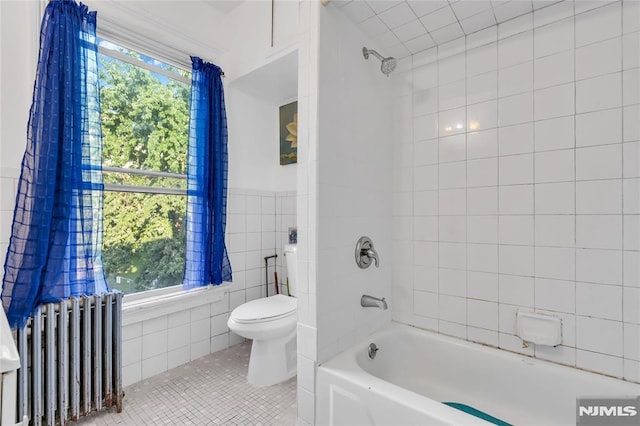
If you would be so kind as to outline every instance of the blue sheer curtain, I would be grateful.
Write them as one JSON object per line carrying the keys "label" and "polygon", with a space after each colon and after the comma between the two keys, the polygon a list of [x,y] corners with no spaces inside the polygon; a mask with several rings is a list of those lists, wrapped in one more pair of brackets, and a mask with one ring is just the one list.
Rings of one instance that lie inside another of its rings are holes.
{"label": "blue sheer curtain", "polygon": [[192,57],[191,115],[190,120],[187,173],[188,177],[187,213],[186,231],[187,237],[184,288],[189,289],[232,280],[232,273],[225,244],[227,173],[228,169],[227,152],[227,124],[221,73],[221,69],[214,64],[203,62],[199,57]]}
{"label": "blue sheer curtain", "polygon": [[103,186],[101,164],[102,157],[99,94],[97,67],[97,48],[95,36],[96,13],[88,11],[87,7],[72,0],[53,0],[47,5],[41,27],[39,56],[33,98],[27,130],[27,146],[23,157],[10,243],[5,263],[2,296],[3,305],[12,327],[22,327],[28,317],[40,303],[59,301],[72,296],[96,294],[108,291],[101,259]]}

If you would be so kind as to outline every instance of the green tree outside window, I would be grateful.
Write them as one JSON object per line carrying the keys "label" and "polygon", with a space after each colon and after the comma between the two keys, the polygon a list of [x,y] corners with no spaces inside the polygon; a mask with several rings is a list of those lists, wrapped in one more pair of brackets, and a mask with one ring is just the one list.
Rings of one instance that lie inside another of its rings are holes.
{"label": "green tree outside window", "polygon": [[[181,174],[185,174],[188,138],[190,86],[184,83],[100,53],[101,112],[103,136],[103,166]],[[130,293],[180,284],[184,273],[186,196],[148,193],[125,192],[105,191],[104,208],[104,239],[103,258],[109,286]],[[104,172],[105,184],[145,187],[186,189],[186,180],[124,173]],[[145,60],[144,56],[127,51],[129,57]],[[183,77],[189,77],[188,73],[179,71]]]}

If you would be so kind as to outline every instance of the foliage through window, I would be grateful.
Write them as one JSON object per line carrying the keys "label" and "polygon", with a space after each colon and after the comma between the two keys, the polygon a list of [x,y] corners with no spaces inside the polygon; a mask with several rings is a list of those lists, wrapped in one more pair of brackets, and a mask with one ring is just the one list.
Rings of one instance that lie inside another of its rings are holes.
{"label": "foliage through window", "polygon": [[126,293],[132,293],[180,284],[183,278],[185,253],[186,175],[189,115],[190,74],[146,56],[117,46],[102,39],[99,50],[99,67],[101,111],[103,138],[103,166],[105,186],[104,211],[104,240],[103,255],[108,284]]}

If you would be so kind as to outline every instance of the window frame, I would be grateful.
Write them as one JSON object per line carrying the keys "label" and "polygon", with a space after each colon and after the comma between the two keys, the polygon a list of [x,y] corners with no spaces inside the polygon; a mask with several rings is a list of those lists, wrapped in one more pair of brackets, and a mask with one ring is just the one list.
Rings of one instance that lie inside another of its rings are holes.
{"label": "window frame", "polygon": [[[151,302],[151,309],[156,305],[161,304],[168,299],[173,299],[180,294],[187,294],[180,282],[175,285],[132,293],[124,294],[124,303],[134,309],[146,306],[147,302]],[[98,42],[98,55],[103,55],[149,71],[179,82],[186,84],[191,88],[191,80],[178,74],[148,63],[143,60],[131,57],[119,51],[105,47]],[[127,185],[104,183],[104,192],[110,192],[167,195],[187,196],[187,189],[147,186]],[[179,179],[188,180],[187,174],[183,174],[150,170],[116,167],[102,165],[102,173],[118,173],[143,176]],[[165,62],[150,55],[122,45],[119,41],[113,41],[108,37],[98,35],[99,41],[103,40],[114,45],[148,57],[187,72],[192,72],[182,66]]]}

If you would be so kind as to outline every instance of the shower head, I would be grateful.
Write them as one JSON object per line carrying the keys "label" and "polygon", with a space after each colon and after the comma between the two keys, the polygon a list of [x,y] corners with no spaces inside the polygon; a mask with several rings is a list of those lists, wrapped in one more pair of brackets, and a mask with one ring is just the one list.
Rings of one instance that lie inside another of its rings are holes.
{"label": "shower head", "polygon": [[395,69],[397,64],[397,60],[392,57],[382,57],[379,53],[374,50],[363,47],[362,51],[365,59],[368,59],[370,54],[374,55],[377,58],[381,61],[381,69],[382,73],[388,76]]}

